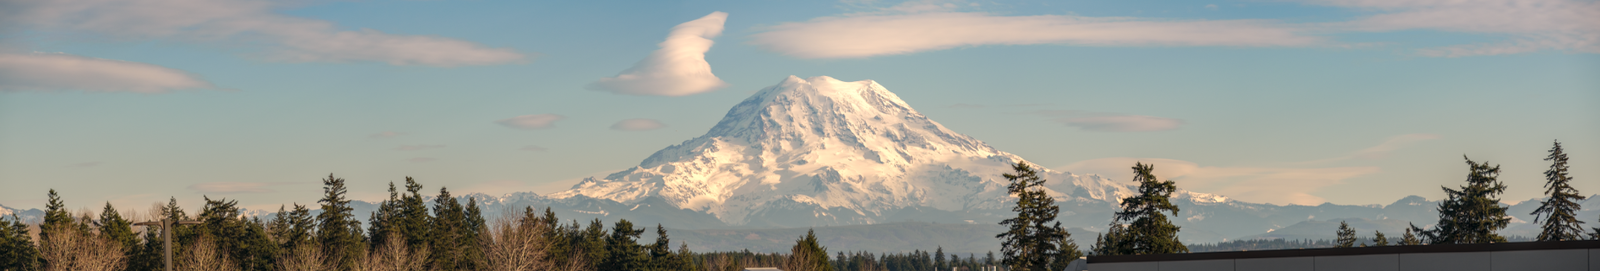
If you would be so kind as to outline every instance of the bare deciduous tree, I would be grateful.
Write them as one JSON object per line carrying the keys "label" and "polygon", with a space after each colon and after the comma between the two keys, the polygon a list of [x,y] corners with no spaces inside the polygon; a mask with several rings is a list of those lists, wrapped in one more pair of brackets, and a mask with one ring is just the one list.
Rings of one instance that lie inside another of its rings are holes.
{"label": "bare deciduous tree", "polygon": [[212,238],[203,235],[187,248],[181,260],[175,259],[174,270],[191,271],[235,271],[239,270],[237,264],[220,248]]}
{"label": "bare deciduous tree", "polygon": [[785,257],[780,268],[781,270],[790,271],[807,271],[822,270],[822,266],[818,266],[816,262],[812,260],[813,252],[810,250],[797,246],[791,249],[791,254]]}
{"label": "bare deciduous tree", "polygon": [[367,271],[420,271],[425,270],[427,260],[429,256],[428,246],[421,246],[414,249],[408,248],[404,239],[397,233],[387,234],[386,240],[382,245],[371,251],[362,265]]}
{"label": "bare deciduous tree", "polygon": [[63,270],[106,271],[121,270],[125,268],[128,262],[124,249],[121,244],[103,238],[93,233],[78,228],[74,225],[62,225],[44,229],[50,231],[48,240],[40,240],[40,255],[46,262],[43,270]]}
{"label": "bare deciduous tree", "polygon": [[326,257],[317,246],[309,244],[304,244],[295,247],[295,248],[280,255],[277,260],[277,270],[284,271],[309,271],[332,270],[331,266],[326,265]]}

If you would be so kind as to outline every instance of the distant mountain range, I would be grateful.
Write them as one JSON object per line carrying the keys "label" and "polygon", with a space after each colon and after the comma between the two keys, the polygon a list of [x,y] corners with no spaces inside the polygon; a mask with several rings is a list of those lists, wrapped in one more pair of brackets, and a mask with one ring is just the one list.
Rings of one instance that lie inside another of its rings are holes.
{"label": "distant mountain range", "polygon": [[[953,131],[917,112],[893,93],[874,81],[845,82],[824,76],[805,79],[791,76],[737,104],[706,134],[660,150],[634,167],[600,178],[587,178],[566,191],[543,195],[525,191],[500,195],[473,194],[460,196],[462,202],[474,197],[488,216],[529,207],[551,207],[561,218],[582,221],[628,219],[638,225],[662,224],[676,231],[668,234],[698,250],[783,251],[806,228],[815,228],[831,250],[928,250],[943,245],[948,251],[978,253],[998,249],[999,220],[1012,216],[1013,199],[1004,191],[1008,181],[1000,176],[1022,157],[995,149],[981,141]],[[1437,220],[1436,203],[1414,195],[1387,205],[1278,205],[1242,202],[1218,195],[1181,190],[1171,199],[1183,211],[1171,219],[1182,228],[1181,240],[1196,243],[1255,238],[1330,239],[1339,220],[1350,221],[1363,236],[1377,229],[1397,238],[1408,222],[1427,227]],[[1135,193],[1132,181],[1107,179],[1098,174],[1063,172],[1040,168],[1048,181],[1045,186],[1061,208],[1059,219],[1085,247],[1094,240],[1093,232],[1105,229],[1120,199]],[[1530,212],[1539,205],[1538,200],[1510,203],[1513,225],[1500,233],[1506,235],[1532,235],[1538,232]],[[1600,198],[1586,201],[1579,218],[1590,222],[1600,216]],[[376,209],[376,203],[356,201],[353,207],[361,219]],[[43,214],[36,209],[19,212],[24,219],[36,219]],[[251,210],[245,213],[264,216],[275,210]],[[4,207],[5,214],[18,211]]]}

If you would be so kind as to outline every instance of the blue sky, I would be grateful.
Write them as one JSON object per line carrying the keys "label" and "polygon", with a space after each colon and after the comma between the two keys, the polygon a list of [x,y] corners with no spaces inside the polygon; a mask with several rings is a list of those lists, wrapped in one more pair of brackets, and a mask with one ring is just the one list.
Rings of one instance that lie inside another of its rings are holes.
{"label": "blue sky", "polygon": [[1600,150],[1600,21],[1600,2],[1577,0],[1040,1],[518,1],[0,0],[0,205],[41,208],[47,188],[60,190],[71,206],[97,208],[105,201],[136,210],[170,197],[195,206],[202,195],[233,199],[252,209],[316,201],[323,175],[346,177],[356,199],[380,199],[388,182],[416,176],[431,190],[444,185],[459,193],[555,192],[582,178],[629,168],[658,149],[703,134],[736,102],[791,75],[877,81],[938,122],[1049,168],[1124,178],[1133,161],[1155,162],[1160,177],[1174,179],[1183,188],[1278,204],[1386,204],[1407,195],[1441,198],[1440,185],[1457,186],[1467,173],[1461,155],[1502,165],[1508,201],[1540,196],[1547,149],[1559,138],[1569,152],[1578,190],[1599,194]]}

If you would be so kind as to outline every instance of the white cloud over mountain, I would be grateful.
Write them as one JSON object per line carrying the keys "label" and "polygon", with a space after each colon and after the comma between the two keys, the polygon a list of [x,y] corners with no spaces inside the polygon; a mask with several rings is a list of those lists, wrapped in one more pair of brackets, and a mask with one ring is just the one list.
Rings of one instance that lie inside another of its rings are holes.
{"label": "white cloud over mountain", "polygon": [[77,90],[97,92],[116,92],[161,93],[174,90],[193,89],[213,89],[217,87],[189,73],[179,70],[143,63],[94,58],[64,54],[8,54],[0,53],[0,91],[38,91]]}
{"label": "white cloud over mountain", "polygon": [[1301,34],[1302,30],[1266,20],[1196,20],[1186,21],[1123,17],[1094,17],[1063,15],[1005,16],[977,12],[938,12],[932,13],[885,15],[851,15],[816,18],[808,21],[778,24],[752,36],[752,43],[772,51],[799,58],[859,58],[880,55],[895,55],[972,46],[1000,45],[1062,44],[1086,46],[1308,46],[1322,44],[1323,38]]}
{"label": "white cloud over mountain", "polygon": [[612,92],[619,94],[661,96],[684,96],[712,91],[728,85],[713,74],[710,65],[705,59],[705,54],[715,42],[711,40],[722,33],[727,14],[719,11],[695,20],[683,23],[673,27],[666,40],[658,44],[660,48],[630,68],[613,77],[603,78],[589,85],[587,89]]}
{"label": "white cloud over mountain", "polygon": [[524,61],[525,55],[507,48],[489,48],[475,43],[449,38],[418,35],[397,35],[370,29],[343,30],[329,21],[283,15],[273,11],[292,1],[238,0],[77,0],[21,1],[0,1],[0,22],[21,28],[85,33],[125,40],[169,40],[213,44],[261,44],[263,52],[255,54],[272,60],[299,62],[379,62],[394,65],[455,66],[503,64]]}

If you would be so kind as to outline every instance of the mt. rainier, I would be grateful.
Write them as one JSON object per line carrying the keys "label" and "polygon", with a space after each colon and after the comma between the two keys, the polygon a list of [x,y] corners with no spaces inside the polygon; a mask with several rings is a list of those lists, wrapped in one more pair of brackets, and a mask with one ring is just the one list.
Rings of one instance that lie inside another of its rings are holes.
{"label": "mt. rainier", "polygon": [[[846,82],[823,76],[806,79],[791,76],[775,86],[767,87],[734,107],[705,135],[660,150],[635,167],[598,179],[586,179],[569,190],[549,195],[553,200],[580,196],[632,204],[654,197],[672,207],[710,214],[728,225],[785,226],[868,224],[892,221],[896,218],[917,219],[913,213],[933,213],[986,222],[1010,216],[1010,198],[1005,189],[1008,181],[1001,177],[1020,157],[993,148],[979,140],[954,132],[921,114],[879,84],[870,80]],[[1085,177],[1045,170],[1051,192],[1060,200],[1107,206],[1133,192],[1128,187],[1095,176]],[[1198,197],[1220,199],[1214,195],[1191,194]]]}
{"label": "mt. rainier", "polygon": [[[883,235],[859,240],[835,240],[841,250],[862,248],[849,242],[886,243],[894,240],[866,240],[876,238],[930,242],[926,231],[901,227],[908,221],[971,225],[963,235],[985,247],[997,247],[998,221],[1012,216],[1013,199],[1004,189],[1008,182],[1000,176],[1011,171],[1010,164],[1025,160],[945,127],[921,114],[873,80],[845,82],[828,77],[799,78],[791,76],[775,86],[765,88],[732,108],[725,117],[704,135],[662,149],[631,168],[600,178],[587,178],[569,190],[546,195],[523,191],[496,196],[481,194],[461,195],[461,202],[473,197],[483,210],[514,212],[526,207],[551,208],[563,221],[600,219],[605,224],[624,218],[638,225],[658,224],[681,231],[696,250],[742,248],[716,246],[730,240],[789,245],[790,236],[772,239],[732,229],[792,228],[875,224],[873,234]],[[1178,190],[1171,199],[1183,211],[1171,216],[1184,242],[1214,242],[1245,237],[1288,238],[1332,238],[1333,228],[1320,229],[1331,221],[1373,221],[1370,225],[1429,225],[1436,220],[1435,203],[1413,195],[1389,205],[1279,205],[1239,202],[1222,196],[1181,190],[1185,182],[1177,179]],[[1047,190],[1057,201],[1063,226],[1098,232],[1108,224],[1119,200],[1134,192],[1132,180],[1109,180],[1096,175],[1054,171],[1042,168]],[[375,203],[355,202],[357,214],[375,211]],[[1278,233],[1272,231],[1325,232],[1328,236]],[[1527,221],[1534,219],[1524,211],[1512,215]],[[1090,236],[1076,235],[1078,242],[1093,240]],[[1513,222],[1513,230],[1532,224]]]}

